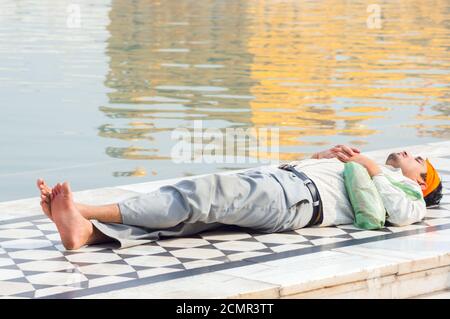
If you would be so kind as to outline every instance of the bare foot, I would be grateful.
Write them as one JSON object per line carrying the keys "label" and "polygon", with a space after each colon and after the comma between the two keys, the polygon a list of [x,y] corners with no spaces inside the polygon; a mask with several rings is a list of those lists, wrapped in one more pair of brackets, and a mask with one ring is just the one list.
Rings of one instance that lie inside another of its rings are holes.
{"label": "bare foot", "polygon": [[[44,180],[40,178],[40,179],[37,180],[37,186],[40,192],[40,199],[41,199],[40,203],[42,210],[46,216],[50,218],[53,221],[51,210],[51,204],[52,188],[48,186]],[[89,206],[78,203],[73,203],[84,217],[88,218],[89,214]]]}
{"label": "bare foot", "polygon": [[47,185],[43,179],[38,179],[37,182],[37,186],[40,192],[40,197],[41,199],[40,204],[44,214],[52,220],[51,209],[50,201],[51,201],[52,188],[51,188]]}
{"label": "bare foot", "polygon": [[55,224],[56,224],[58,230],[64,247],[69,250],[77,249],[87,244],[94,233],[94,227],[90,221],[84,218],[74,203],[72,193],[68,183],[58,184],[53,188],[51,196],[51,215]]}

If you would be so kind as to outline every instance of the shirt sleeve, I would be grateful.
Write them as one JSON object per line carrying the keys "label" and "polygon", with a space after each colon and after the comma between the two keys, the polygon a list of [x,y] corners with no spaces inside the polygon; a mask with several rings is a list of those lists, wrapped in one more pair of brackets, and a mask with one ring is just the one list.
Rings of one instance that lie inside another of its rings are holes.
{"label": "shirt sleeve", "polygon": [[382,199],[385,208],[387,212],[387,221],[388,221],[395,226],[402,226],[412,224],[421,221],[424,217],[426,213],[426,205],[424,199],[414,200],[409,198],[403,191],[392,184],[383,173],[372,176],[373,181]]}

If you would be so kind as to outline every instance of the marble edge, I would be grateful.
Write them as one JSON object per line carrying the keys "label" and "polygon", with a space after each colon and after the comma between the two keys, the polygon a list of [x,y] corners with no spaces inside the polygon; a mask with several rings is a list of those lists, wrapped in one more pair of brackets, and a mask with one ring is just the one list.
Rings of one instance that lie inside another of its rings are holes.
{"label": "marble edge", "polygon": [[[415,258],[411,257],[407,258],[403,257],[394,256],[395,250],[390,254],[377,254],[371,257],[369,250],[363,252],[351,249],[360,247],[364,249],[365,244],[352,246],[343,248],[339,248],[328,251],[328,254],[335,254],[336,259],[333,260],[336,269],[345,269],[349,262],[345,260],[346,256],[355,257],[354,263],[357,264],[361,261],[367,262],[366,266],[356,266],[353,272],[336,272],[312,279],[303,277],[299,274],[305,270],[300,267],[298,271],[299,275],[299,281],[292,280],[288,283],[283,283],[275,278],[289,272],[294,272],[297,270],[291,265],[283,265],[277,260],[275,264],[267,263],[262,263],[245,266],[240,269],[232,269],[219,271],[222,273],[252,280],[257,280],[280,286],[280,296],[282,297],[345,284],[349,284],[353,282],[364,281],[369,282],[391,276],[396,277],[410,275],[420,272],[448,267],[450,266],[450,245],[448,250],[443,252],[433,252],[428,255]],[[318,259],[309,261],[317,264],[318,269],[324,266],[319,257]],[[301,263],[302,256],[291,257],[292,260],[297,260]],[[401,239],[415,239],[418,235],[413,235]],[[268,273],[267,280],[262,279],[262,274]],[[316,254],[325,253],[319,252],[314,254],[310,254],[307,258],[309,258]],[[448,236],[444,233],[441,238]]]}
{"label": "marble edge", "polygon": [[[117,190],[126,192],[141,193],[149,189],[147,187],[156,187],[163,184],[171,184],[176,182],[183,178],[188,178],[186,179],[201,177],[209,174],[202,174],[199,175],[183,177],[179,177],[161,180],[152,181],[114,186],[82,190],[74,192],[75,196],[92,194],[95,192],[99,194],[103,192],[109,192],[112,190]],[[402,149],[406,149],[435,146],[449,146],[449,151],[445,153],[432,154],[433,157],[450,156],[450,141],[440,141],[442,142],[427,143],[423,144],[409,145],[410,146],[374,150],[365,152],[365,153],[374,157],[384,155],[388,152]],[[0,202],[0,209],[6,206],[11,207],[17,205],[22,206],[30,203],[27,201],[37,201],[37,208],[39,201],[39,197],[33,197],[29,198],[26,198]],[[245,170],[247,169],[240,169],[238,170],[222,171],[217,173],[224,174],[229,174]]]}

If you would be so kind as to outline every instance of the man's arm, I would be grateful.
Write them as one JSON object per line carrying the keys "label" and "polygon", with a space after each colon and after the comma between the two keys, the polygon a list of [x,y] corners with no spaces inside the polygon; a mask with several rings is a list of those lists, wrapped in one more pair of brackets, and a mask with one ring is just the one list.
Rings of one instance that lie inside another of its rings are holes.
{"label": "man's arm", "polygon": [[346,158],[346,159],[350,157],[360,153],[360,150],[356,148],[344,145],[337,145],[332,148],[321,152],[314,153],[311,157],[313,159],[334,158]]}
{"label": "man's arm", "polygon": [[388,215],[387,220],[392,224],[396,226],[402,226],[411,224],[422,220],[426,213],[426,205],[424,200],[414,200],[408,197],[403,191],[392,184],[383,173],[378,164],[364,155],[358,154],[345,161],[353,161],[362,165],[366,168],[374,183],[380,195]]}

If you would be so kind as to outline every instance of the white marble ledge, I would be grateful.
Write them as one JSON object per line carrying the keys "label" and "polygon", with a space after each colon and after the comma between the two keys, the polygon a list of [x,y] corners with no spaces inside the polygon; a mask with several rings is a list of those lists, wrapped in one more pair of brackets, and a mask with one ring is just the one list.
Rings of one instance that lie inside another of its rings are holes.
{"label": "white marble ledge", "polygon": [[255,280],[246,279],[219,273],[207,273],[199,275],[139,286],[139,289],[134,288],[128,288],[111,291],[83,297],[83,299],[93,299],[114,298],[121,299],[125,298],[140,299],[145,299],[149,298],[156,299],[187,299],[206,298],[210,299],[239,298],[279,298],[279,286]]}
{"label": "white marble ledge", "polygon": [[450,141],[440,142],[407,146],[402,146],[394,148],[377,150],[366,152],[364,153],[377,159],[385,159],[387,155],[393,152],[397,152],[405,150],[413,154],[416,154],[421,156],[432,157],[439,157],[450,156]]}
{"label": "white marble ledge", "polygon": [[443,267],[450,265],[450,230],[444,230],[435,232],[421,234],[364,244],[340,248],[328,251],[276,260],[248,266],[220,271],[222,273],[247,279],[260,281],[281,286],[280,295],[287,296],[317,289],[345,284],[358,281],[371,280],[391,275],[398,276]]}
{"label": "white marble ledge", "polygon": [[450,284],[448,280],[448,275],[450,271],[450,267],[441,267],[428,270],[421,271],[403,275],[390,275],[370,280],[366,280],[328,287],[288,296],[283,298],[338,298],[342,299],[369,298],[387,298],[391,299],[410,298],[422,295],[436,291],[442,291],[448,289]]}
{"label": "white marble ledge", "polygon": [[261,281],[266,283],[280,286],[280,296],[282,297],[316,289],[338,285],[351,282],[386,276],[392,274],[396,274],[398,270],[396,261],[348,254],[330,251],[324,251],[316,253],[276,260],[253,265],[219,271],[221,273],[251,280]]}
{"label": "white marble ledge", "polygon": [[339,248],[334,251],[365,257],[376,258],[396,262],[398,266],[398,270],[397,274],[403,274],[450,265],[450,230],[443,230],[439,231],[423,233],[406,237],[397,238],[358,245]]}
{"label": "white marble ledge", "polygon": [[450,299],[450,289],[446,289],[444,290],[435,292],[414,297],[416,299]]}

